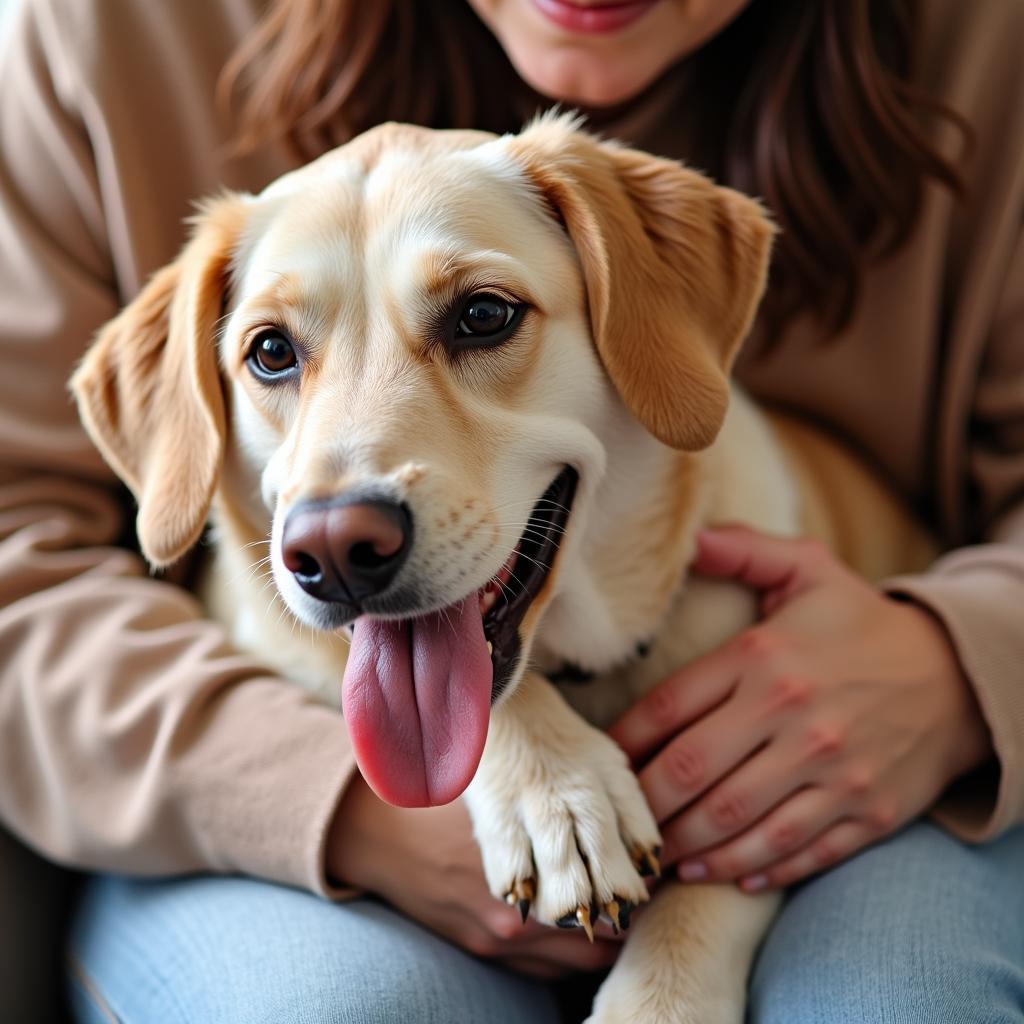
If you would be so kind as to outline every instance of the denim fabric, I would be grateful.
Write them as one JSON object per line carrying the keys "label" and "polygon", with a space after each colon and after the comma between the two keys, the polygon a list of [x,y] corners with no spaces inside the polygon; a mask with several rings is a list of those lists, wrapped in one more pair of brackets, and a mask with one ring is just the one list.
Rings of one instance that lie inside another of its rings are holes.
{"label": "denim fabric", "polygon": [[[79,1024],[255,1024],[556,1024],[556,1000],[544,986],[473,959],[385,907],[367,899],[338,907],[298,891],[244,879],[221,878],[151,881],[99,878],[90,882],[72,934],[72,992]],[[1024,828],[983,847],[967,847],[929,824],[918,824],[795,891],[762,948],[752,979],[749,1024],[1024,1024]]]}
{"label": "denim fabric", "polygon": [[555,997],[545,986],[475,959],[379,903],[367,899],[337,906],[301,891],[245,879],[206,877],[168,881],[99,878],[90,883],[71,935],[72,1001],[80,1024],[306,1024],[558,1024]]}
{"label": "denim fabric", "polygon": [[977,847],[964,845],[936,827],[923,822],[866,851],[795,891],[764,944],[751,980],[750,1024],[1024,1024],[1024,829],[1018,828],[996,842]]}

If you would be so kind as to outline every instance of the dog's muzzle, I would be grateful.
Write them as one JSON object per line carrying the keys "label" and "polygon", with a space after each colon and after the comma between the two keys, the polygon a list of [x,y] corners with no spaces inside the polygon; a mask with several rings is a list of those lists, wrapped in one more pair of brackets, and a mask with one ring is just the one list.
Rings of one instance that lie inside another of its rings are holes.
{"label": "dog's muzzle", "polygon": [[319,600],[352,607],[354,615],[366,599],[381,594],[392,584],[406,560],[412,545],[413,521],[407,506],[396,502],[343,496],[329,501],[303,503],[290,512],[283,528],[281,545],[283,562],[301,588],[309,595]]}

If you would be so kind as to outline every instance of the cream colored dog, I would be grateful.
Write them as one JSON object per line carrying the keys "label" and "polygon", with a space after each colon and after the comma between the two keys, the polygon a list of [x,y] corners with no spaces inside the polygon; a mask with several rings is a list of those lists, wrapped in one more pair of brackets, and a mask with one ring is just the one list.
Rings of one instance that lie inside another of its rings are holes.
{"label": "cream colored dog", "polygon": [[[685,578],[699,526],[730,519],[788,535],[815,528],[869,576],[908,567],[925,555],[911,523],[850,458],[796,425],[773,426],[728,384],[728,371],[762,293],[773,230],[758,204],[681,166],[582,134],[570,118],[549,116],[514,137],[383,125],[254,195],[226,195],[205,205],[189,245],[98,338],[72,382],[86,424],[101,451],[139,499],[138,536],[149,562],[165,567],[197,542],[212,506],[218,546],[208,599],[239,643],[331,701],[341,686],[348,727],[365,777],[384,799],[409,806],[443,803],[463,795],[472,816],[491,890],[543,921],[591,927],[596,913],[619,925],[649,895],[643,876],[656,869],[659,832],[625,757],[600,729],[669,671],[751,624],[756,612],[750,595],[736,587]],[[739,1023],[750,959],[776,908],[776,896],[742,896],[734,887],[665,883],[657,889],[596,1000],[592,1021]],[[268,538],[273,595],[250,581]],[[551,681],[568,667],[597,677],[561,691]],[[858,515],[837,526],[823,495]],[[825,485],[806,471],[808,451],[830,476]],[[295,618],[316,633],[295,637]]]}

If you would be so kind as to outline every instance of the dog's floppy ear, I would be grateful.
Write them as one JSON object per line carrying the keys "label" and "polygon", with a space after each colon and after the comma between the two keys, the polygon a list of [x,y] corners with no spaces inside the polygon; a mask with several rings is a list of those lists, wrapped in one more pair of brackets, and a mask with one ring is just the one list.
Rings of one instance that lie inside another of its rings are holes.
{"label": "dog's floppy ear", "polygon": [[142,551],[151,564],[160,568],[174,561],[198,539],[205,523],[222,464],[225,432],[225,407],[218,367],[215,337],[229,265],[247,214],[243,198],[229,194],[208,203],[197,218],[192,238],[175,261],[155,274],[132,302],[100,332],[70,382],[85,426],[106,460],[131,489],[139,505],[137,528]]}
{"label": "dog's floppy ear", "polygon": [[633,415],[658,439],[678,449],[696,450],[711,444],[722,423],[728,402],[728,373],[739,346],[749,328],[765,284],[774,228],[759,203],[678,164],[579,132],[573,118],[545,116],[508,142],[515,159],[565,226],[578,254],[584,276],[594,340],[608,375]]}

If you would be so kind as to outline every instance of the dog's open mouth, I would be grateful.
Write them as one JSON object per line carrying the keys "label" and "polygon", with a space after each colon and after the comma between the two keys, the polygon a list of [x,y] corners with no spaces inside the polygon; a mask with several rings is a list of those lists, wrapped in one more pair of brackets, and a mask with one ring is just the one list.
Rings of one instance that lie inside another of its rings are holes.
{"label": "dog's open mouth", "polygon": [[497,575],[480,593],[480,609],[483,615],[484,636],[490,646],[493,669],[492,688],[492,702],[500,695],[517,663],[520,649],[519,627],[528,609],[543,588],[557,553],[566,526],[578,479],[576,472],[567,466],[552,483],[533,509],[524,532],[512,554]]}
{"label": "dog's open mouth", "polygon": [[342,689],[345,715],[359,766],[366,780],[382,799],[403,806],[432,806],[454,800],[471,781],[483,751],[491,705],[514,673],[521,653],[520,627],[532,603],[543,592],[565,531],[578,479],[577,473],[566,466],[537,502],[515,549],[492,580],[479,591],[440,611],[399,622],[365,617],[356,620]]}

